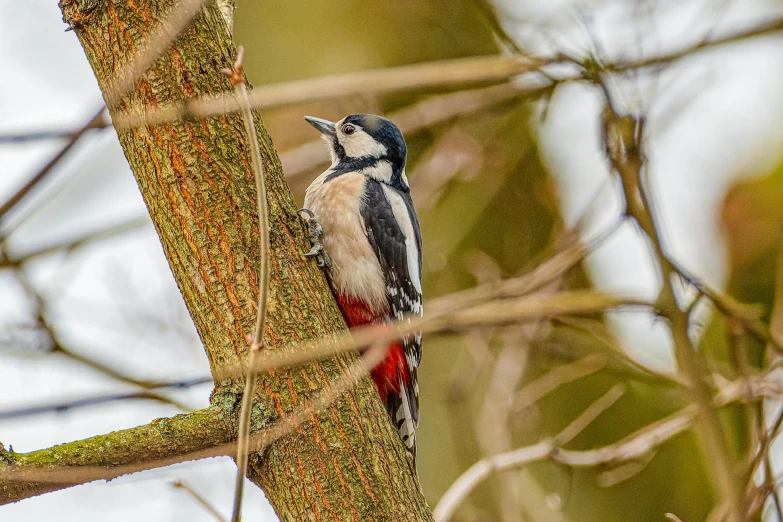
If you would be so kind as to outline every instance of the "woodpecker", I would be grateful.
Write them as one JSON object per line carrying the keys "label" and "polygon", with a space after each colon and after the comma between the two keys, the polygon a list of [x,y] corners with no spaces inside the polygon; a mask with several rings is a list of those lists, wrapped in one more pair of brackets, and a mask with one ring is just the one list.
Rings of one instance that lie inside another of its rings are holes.
{"label": "woodpecker", "polygon": [[[422,242],[418,218],[414,208],[405,171],[407,148],[401,132],[390,120],[376,115],[354,114],[335,122],[307,116],[305,120],[318,130],[327,144],[332,163],[330,167],[313,181],[306,192],[304,213],[308,214],[312,250],[305,255],[315,257],[324,269],[335,297],[349,328],[368,324],[388,322],[423,313],[421,280]],[[403,338],[390,346],[384,361],[371,371],[371,375],[392,422],[415,464],[416,450],[415,430],[419,419],[419,391],[417,373],[422,354],[421,333]]]}

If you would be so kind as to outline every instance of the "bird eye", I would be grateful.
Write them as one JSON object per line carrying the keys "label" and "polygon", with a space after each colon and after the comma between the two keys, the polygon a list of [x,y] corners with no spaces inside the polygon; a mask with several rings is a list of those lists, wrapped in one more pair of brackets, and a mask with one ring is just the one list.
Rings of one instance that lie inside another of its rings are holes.
{"label": "bird eye", "polygon": [[354,134],[355,130],[354,126],[349,124],[347,124],[342,127],[342,132],[346,135],[350,135]]}

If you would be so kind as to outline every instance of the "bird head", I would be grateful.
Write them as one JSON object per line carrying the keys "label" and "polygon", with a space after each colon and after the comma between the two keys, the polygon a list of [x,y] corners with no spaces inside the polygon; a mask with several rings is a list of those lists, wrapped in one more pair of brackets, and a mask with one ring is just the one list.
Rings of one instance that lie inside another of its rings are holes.
{"label": "bird head", "polygon": [[327,144],[333,164],[331,170],[343,172],[360,172],[381,182],[404,191],[408,191],[408,184],[405,172],[407,149],[402,133],[393,122],[380,116],[368,114],[352,114],[336,122],[308,116],[304,119],[318,130]]}

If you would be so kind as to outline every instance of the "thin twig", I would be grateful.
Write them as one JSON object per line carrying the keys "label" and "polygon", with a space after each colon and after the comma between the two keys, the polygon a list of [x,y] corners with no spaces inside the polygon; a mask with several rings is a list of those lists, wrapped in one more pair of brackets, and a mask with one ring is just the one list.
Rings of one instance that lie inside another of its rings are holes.
{"label": "thin twig", "polygon": [[441,309],[450,310],[472,306],[493,300],[522,296],[529,294],[549,283],[563,276],[579,264],[590,251],[589,247],[579,242],[575,241],[539,264],[529,272],[513,278],[487,283],[468,289],[451,293],[447,298],[441,298],[428,304],[428,315],[436,313]]}
{"label": "thin twig", "polygon": [[183,411],[191,411],[191,408],[171,398],[161,394],[149,390],[163,387],[160,382],[143,380],[132,377],[120,370],[111,367],[86,355],[75,352],[65,347],[59,342],[58,337],[49,325],[45,327],[56,343],[50,353],[58,353],[67,357],[73,361],[77,362],[98,372],[122,382],[143,388],[145,392],[138,392],[139,398],[143,398],[155,400],[164,403],[172,405]]}
{"label": "thin twig", "polygon": [[58,335],[53,330],[52,326],[47,323],[44,327],[53,339],[54,345],[49,353],[62,355],[73,361],[77,362],[98,372],[122,382],[146,389],[150,389],[160,387],[161,382],[135,378],[116,368],[114,368],[85,354],[79,353],[67,347],[60,343]]}
{"label": "thin twig", "polygon": [[[495,56],[484,56],[433,61],[396,67],[339,74],[256,87],[250,95],[251,108],[260,109],[367,93],[381,93],[407,89],[440,86],[461,86],[503,80],[527,72],[535,70],[542,65],[542,61],[521,57]],[[241,106],[232,95],[220,95],[213,97],[203,97],[163,108],[149,110],[142,114],[126,113],[117,115],[112,119],[116,128],[150,126],[182,119],[184,115],[193,118],[215,117],[239,111]]]}
{"label": "thin twig", "polygon": [[145,216],[104,228],[100,230],[88,233],[78,237],[62,241],[13,256],[6,255],[4,250],[0,250],[0,268],[11,267],[16,267],[30,260],[60,251],[64,250],[71,251],[93,242],[102,240],[139,229],[151,223],[149,216]]}
{"label": "thin twig", "polygon": [[[380,339],[391,343],[402,334],[423,327],[418,323],[410,325],[404,320],[391,325],[381,325],[354,330],[354,337],[338,337],[331,339],[324,339],[309,345],[301,346],[293,353],[282,350],[256,360],[254,366],[257,373],[304,363],[336,354],[363,348]],[[515,402],[516,409],[530,403],[530,394],[537,399],[552,391],[552,378],[555,386],[583,377],[601,369],[605,366],[605,359],[599,355],[589,355],[583,359],[554,369],[551,376],[542,376],[541,381],[535,381],[520,391]],[[83,355],[74,352],[58,344],[53,350],[119,380],[150,390],[161,388],[183,388],[213,381],[211,375],[182,381],[160,382],[134,378]],[[580,296],[554,295],[552,304],[546,304],[539,310],[536,299],[527,304],[524,300],[517,304],[518,318],[534,320],[546,315],[548,306],[569,306],[568,300],[575,298],[571,303],[573,312],[599,310],[606,302],[602,301],[585,309]],[[12,411],[0,414],[1,419],[4,415],[17,416],[81,406],[81,400],[71,403],[43,406],[30,410]],[[149,395],[139,393],[83,399],[86,405]],[[726,383],[722,401],[732,400],[739,392],[739,388],[748,389],[746,384]],[[458,328],[455,323],[446,321],[433,326],[426,326],[428,333],[450,332]],[[221,374],[220,380],[245,376],[248,368],[243,366],[236,373],[228,372]],[[755,395],[768,395],[779,394],[778,390],[765,388],[756,390]],[[620,300],[609,305],[640,305],[640,302]],[[497,317],[497,324],[507,324],[512,320],[508,317]],[[471,318],[468,310],[456,317],[455,322],[463,321],[462,317]],[[767,381],[760,381],[760,385]]]}
{"label": "thin twig", "polygon": [[[502,345],[488,373],[488,385],[479,411],[474,423],[475,438],[482,455],[488,456],[510,450],[514,447],[510,424],[512,413],[510,399],[523,376],[527,365],[529,349],[528,342],[542,326],[540,322],[527,325],[523,328],[510,329],[502,332],[498,339]],[[521,522],[520,493],[523,489],[518,476],[508,475],[501,478],[500,486],[495,493],[500,505],[500,519],[504,522]],[[526,498],[526,504],[530,503],[531,498]]]}
{"label": "thin twig", "polygon": [[1,225],[6,215],[11,210],[34,188],[51,173],[53,169],[66,155],[86,132],[94,127],[98,121],[102,121],[105,108],[101,107],[101,109],[92,117],[78,130],[73,134],[65,145],[49,161],[7,200],[0,207],[0,223]]}
{"label": "thin twig", "polygon": [[[298,345],[296,352],[264,353],[254,368],[257,373],[281,367],[308,363],[313,360],[332,356],[338,353],[360,350],[380,341],[391,343],[402,337],[419,332],[423,334],[448,333],[536,321],[549,317],[570,314],[584,314],[632,308],[654,309],[654,304],[642,299],[606,295],[591,291],[558,292],[547,296],[533,295],[494,301],[466,309],[450,310],[445,296],[434,301],[433,312],[392,323],[353,328],[349,337],[342,332]],[[243,376],[247,370],[244,366],[229,366],[216,373],[216,381]]]}
{"label": "thin twig", "polygon": [[[73,139],[79,134],[83,132],[80,128],[76,130],[55,130],[11,133],[5,134],[0,134],[0,144],[9,144],[13,145],[25,143],[32,141],[37,141],[59,139]],[[103,129],[111,126],[111,122],[102,117],[92,121],[87,129]]]}
{"label": "thin twig", "polygon": [[606,488],[611,487],[625,481],[629,480],[643,471],[654,459],[657,455],[657,451],[653,450],[647,454],[636,459],[620,465],[609,471],[603,472],[598,475],[598,484]]}
{"label": "thin twig", "polygon": [[778,490],[771,460],[769,452],[767,452],[764,457],[764,468],[765,482],[769,488],[769,493],[772,498],[772,505],[774,506],[777,522],[783,522],[783,508],[781,504],[781,499]]}
{"label": "thin twig", "polygon": [[[783,408],[774,421],[773,425],[768,432],[763,431],[762,438],[758,454],[763,456],[766,482],[771,484],[771,494],[778,522],[783,522],[783,507],[773,472],[770,454],[772,445],[776,439],[783,424]],[[783,339],[783,241],[778,248],[774,301],[770,317],[770,340],[766,346],[768,356],[771,349],[776,343],[778,347]],[[766,403],[761,403],[762,412],[766,410]],[[752,470],[755,474],[755,465]]]}
{"label": "thin twig", "polygon": [[[44,300],[31,283],[23,270],[15,269],[14,274],[25,291],[33,302],[37,316],[37,321],[47,333],[52,343],[52,347],[49,353],[58,353],[70,359],[120,381],[147,389],[154,387],[160,383],[136,379],[121,371],[106,365],[88,356],[75,352],[64,346],[54,327],[49,321],[45,312]],[[190,411],[190,408],[164,395],[148,391],[144,394],[144,398],[155,400],[172,405],[184,411]]]}
{"label": "thin twig", "polygon": [[[479,112],[512,100],[528,97],[530,93],[511,83],[505,83],[500,85],[433,96],[405,108],[389,114],[388,118],[393,121],[403,134],[408,137],[418,132],[458,117]],[[323,141],[319,138],[281,153],[280,158],[286,177],[292,179],[308,173],[328,160],[323,151]]]}
{"label": "thin twig", "polygon": [[172,487],[182,489],[188,494],[200,505],[208,512],[219,522],[226,522],[226,520],[208,500],[204,496],[199,493],[183,480],[180,479],[173,482]]}
{"label": "thin twig", "polygon": [[[757,307],[740,302],[729,296],[714,289],[686,270],[675,261],[668,259],[669,263],[675,268],[678,274],[711,301],[721,313],[740,322],[745,329],[758,340],[768,344],[768,348],[773,349],[780,354],[783,354],[783,339],[778,339],[771,329],[760,320]],[[776,315],[773,314],[771,319],[775,320]]]}
{"label": "thin twig", "polygon": [[[137,392],[111,394],[37,406],[0,411],[0,421],[16,418],[54,412],[58,413],[78,408],[87,407],[119,401],[141,399],[151,399],[160,401],[162,396],[146,390]],[[213,382],[212,376],[156,384],[154,388],[159,389],[163,388],[184,389]],[[189,411],[187,407],[181,406],[182,411]],[[165,402],[170,402],[167,397]]]}
{"label": "thin twig", "polygon": [[774,34],[783,30],[783,18],[774,18],[765,22],[721,36],[708,40],[702,39],[698,44],[685,47],[675,51],[642,59],[611,64],[605,64],[605,70],[609,72],[623,72],[634,69],[640,69],[652,66],[657,66],[674,62],[698,52],[709,50],[722,45],[741,42],[750,39]]}
{"label": "thin twig", "polygon": [[687,386],[687,381],[675,371],[663,371],[643,364],[629,355],[625,350],[611,335],[607,330],[607,326],[598,319],[585,318],[574,316],[558,316],[553,319],[554,324],[586,334],[606,348],[606,351],[598,349],[598,353],[611,356],[606,362],[617,361],[610,369],[616,369],[620,368],[630,375],[638,379],[651,379],[657,381],[663,380],[678,386]]}
{"label": "thin twig", "polygon": [[[781,407],[775,416],[775,419],[770,428],[761,434],[759,447],[750,462],[747,473],[750,481],[747,490],[755,486],[756,473],[760,464],[765,461],[765,457],[769,454],[772,445],[778,437],[783,426],[783,407]],[[763,386],[753,384],[749,382],[745,385],[743,390],[738,389],[742,386],[740,383],[734,384],[735,396],[741,393],[748,393],[752,396],[762,396],[772,390],[764,389],[759,389]],[[727,390],[725,386],[720,387],[721,392]],[[768,382],[767,378],[762,380]],[[772,377],[768,373],[767,377]]]}
{"label": "thin twig", "polygon": [[618,382],[603,395],[596,400],[555,437],[554,441],[559,447],[568,444],[601,414],[617,402],[625,393],[625,386]]}
{"label": "thin twig", "polygon": [[576,467],[588,467],[604,464],[633,460],[645,455],[670,439],[688,429],[696,415],[696,410],[692,405],[675,414],[650,425],[613,444],[592,450],[577,451],[560,449],[554,440],[547,440],[509,452],[493,456],[475,463],[455,481],[441,498],[433,512],[436,522],[448,522],[461,502],[482,482],[490,476],[496,473],[526,466],[533,463],[551,460],[565,466]]}
{"label": "thin twig", "polygon": [[593,374],[603,369],[606,365],[606,358],[598,354],[590,354],[582,359],[558,366],[527,384],[513,395],[513,410],[519,412],[535,403],[561,386]]}
{"label": "thin twig", "polygon": [[[427,87],[448,86],[504,80],[526,73],[538,72],[546,65],[563,63],[562,56],[555,59],[543,59],[515,56],[488,56],[428,62],[398,67],[356,72],[288,82],[255,88],[251,96],[252,107],[258,109],[360,94],[386,92]],[[198,99],[164,108],[150,110],[143,114],[124,113],[114,116],[113,121],[116,128],[148,126],[180,120],[184,117],[207,118],[235,112],[241,109],[233,96],[224,95],[218,97]],[[775,33],[783,29],[783,19],[776,19],[762,25],[668,53],[639,60],[606,64],[606,71],[619,72],[673,62],[690,55],[717,46]],[[585,79],[580,73],[557,81],[575,81]],[[540,90],[540,85],[526,89],[546,93],[548,89]]]}
{"label": "thin twig", "polygon": [[233,70],[223,70],[234,86],[236,100],[240,107],[248,142],[256,184],[257,206],[259,225],[259,290],[257,319],[251,344],[248,370],[240,413],[236,460],[237,466],[236,488],[232,518],[232,522],[240,522],[244,480],[247,473],[249,438],[253,398],[255,394],[257,372],[253,371],[263,346],[263,336],[266,314],[269,279],[269,254],[270,248],[268,206],[263,165],[254,120],[254,116],[248,98],[244,75],[243,64],[244,49],[239,45]]}

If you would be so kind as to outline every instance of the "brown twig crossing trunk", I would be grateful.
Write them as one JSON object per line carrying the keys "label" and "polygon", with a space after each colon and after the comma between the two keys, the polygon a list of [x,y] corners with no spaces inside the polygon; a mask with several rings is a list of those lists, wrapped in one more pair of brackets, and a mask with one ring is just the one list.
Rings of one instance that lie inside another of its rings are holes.
{"label": "brown twig crossing trunk", "polygon": [[[166,256],[205,347],[213,375],[220,375],[227,368],[234,368],[246,358],[248,347],[244,336],[252,332],[258,291],[257,267],[259,234],[255,203],[255,186],[241,117],[237,114],[196,121],[190,121],[119,131],[119,139],[158,232]],[[405,454],[367,377],[357,387],[260,454],[251,455],[249,477],[262,488],[282,520],[432,520]],[[313,263],[302,259],[299,253],[308,248],[298,214],[270,139],[256,114],[256,124],[264,161],[270,210],[271,282],[265,341],[268,350],[280,349],[345,327],[325,282]],[[162,106],[194,97],[230,92],[232,86],[219,70],[234,63],[235,51],[226,23],[215,3],[209,2],[204,10],[112,112]],[[173,0],[83,2],[62,0],[63,17],[72,23],[103,91],[158,24],[172,8]],[[339,376],[350,357],[343,356],[260,377],[252,424],[254,431],[288,415],[292,408],[308,403],[308,397]],[[217,381],[212,404],[235,412],[240,400],[241,382]]]}

